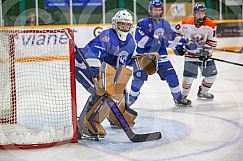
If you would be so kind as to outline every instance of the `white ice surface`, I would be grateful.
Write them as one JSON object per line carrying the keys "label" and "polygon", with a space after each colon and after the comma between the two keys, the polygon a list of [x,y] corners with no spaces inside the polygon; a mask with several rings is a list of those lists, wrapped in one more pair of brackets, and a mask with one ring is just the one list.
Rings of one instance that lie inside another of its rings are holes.
{"label": "white ice surface", "polygon": [[[189,97],[193,103],[192,108],[181,108],[175,107],[168,87],[166,82],[161,82],[158,75],[149,76],[149,81],[143,86],[139,100],[132,106],[139,114],[133,131],[137,133],[144,133],[152,131],[161,131],[163,136],[162,140],[142,143],[131,143],[121,129],[111,129],[106,120],[103,124],[107,132],[107,136],[98,142],[79,140],[79,143],[71,144],[67,144],[49,148],[30,150],[0,150],[0,161],[96,161],[105,161],[109,160],[120,161],[162,161],[166,160],[181,161],[243,161],[243,67],[232,65],[226,63],[216,62],[219,73],[217,79],[210,92],[215,95],[215,101],[202,101],[196,100],[196,94],[202,78],[200,75],[197,80],[195,80]],[[215,57],[236,62],[243,64],[243,55],[228,53],[214,53]],[[78,113],[80,112],[89,94],[79,85],[77,85],[77,93]],[[173,56],[170,57],[181,81],[182,77],[183,63],[183,57]]]}

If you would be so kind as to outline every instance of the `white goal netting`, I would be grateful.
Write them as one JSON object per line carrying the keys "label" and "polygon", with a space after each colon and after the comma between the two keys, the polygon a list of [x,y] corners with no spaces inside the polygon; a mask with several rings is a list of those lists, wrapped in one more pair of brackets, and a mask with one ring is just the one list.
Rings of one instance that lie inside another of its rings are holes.
{"label": "white goal netting", "polygon": [[36,30],[0,30],[0,146],[5,147],[16,145],[30,147],[34,144],[36,146],[46,146],[62,142],[72,142],[76,140],[76,126],[75,87],[74,64],[73,48],[71,47],[68,39],[62,30]]}

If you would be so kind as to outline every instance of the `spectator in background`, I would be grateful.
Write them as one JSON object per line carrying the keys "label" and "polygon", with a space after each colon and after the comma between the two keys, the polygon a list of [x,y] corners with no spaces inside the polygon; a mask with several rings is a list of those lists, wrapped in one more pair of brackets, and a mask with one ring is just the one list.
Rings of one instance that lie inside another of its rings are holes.
{"label": "spectator in background", "polygon": [[27,21],[25,23],[26,26],[35,26],[36,24],[36,15],[34,11],[30,11],[28,12],[27,13]]}

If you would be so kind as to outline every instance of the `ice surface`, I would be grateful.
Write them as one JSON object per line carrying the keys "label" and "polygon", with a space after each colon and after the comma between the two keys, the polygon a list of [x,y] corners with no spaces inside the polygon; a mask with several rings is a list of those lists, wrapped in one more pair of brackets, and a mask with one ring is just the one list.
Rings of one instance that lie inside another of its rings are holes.
{"label": "ice surface", "polygon": [[[132,106],[139,114],[133,131],[137,133],[144,133],[154,131],[158,131],[162,132],[162,139],[157,141],[138,143],[131,143],[121,129],[112,129],[106,120],[103,124],[107,132],[107,136],[98,142],[79,140],[79,144],[67,144],[49,148],[30,150],[0,150],[0,161],[37,161],[41,160],[50,161],[105,161],[109,160],[124,161],[162,161],[166,160],[187,161],[243,161],[243,98],[243,68],[225,63],[220,62],[216,62],[217,68],[219,73],[216,81],[211,90],[215,96],[215,100],[211,101],[202,101],[196,100],[196,94],[202,78],[200,75],[193,83],[192,90],[189,97],[194,105],[190,108],[179,108],[174,105],[169,89],[166,82],[161,82],[158,75],[149,76],[149,81],[143,86],[139,100]],[[236,62],[243,64],[243,56],[239,54],[225,53],[214,53],[215,57]],[[178,74],[180,82],[182,78],[183,58],[172,55],[170,58]],[[79,114],[88,96],[81,86],[77,84],[78,110]]]}

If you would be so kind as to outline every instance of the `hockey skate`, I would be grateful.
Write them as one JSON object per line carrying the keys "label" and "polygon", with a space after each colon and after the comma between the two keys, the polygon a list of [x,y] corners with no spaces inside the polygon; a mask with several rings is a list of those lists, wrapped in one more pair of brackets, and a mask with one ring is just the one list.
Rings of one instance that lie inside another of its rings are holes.
{"label": "hockey skate", "polygon": [[100,138],[104,138],[104,136],[103,135],[93,134],[88,132],[88,133],[83,131],[81,128],[79,131],[79,139],[89,140],[98,141],[99,141]]}
{"label": "hockey skate", "polygon": [[176,99],[175,101],[175,105],[178,106],[184,106],[191,107],[192,105],[191,106],[192,103],[189,99],[183,98],[182,99],[178,101]]}
{"label": "hockey skate", "polygon": [[83,139],[88,140],[99,141],[99,138],[103,138],[105,137],[97,134],[94,134],[90,133],[87,129],[85,130],[78,125],[78,139]]}
{"label": "hockey skate", "polygon": [[202,93],[202,87],[200,86],[198,91],[197,96],[199,100],[213,100],[214,99],[214,95],[210,93]]}

